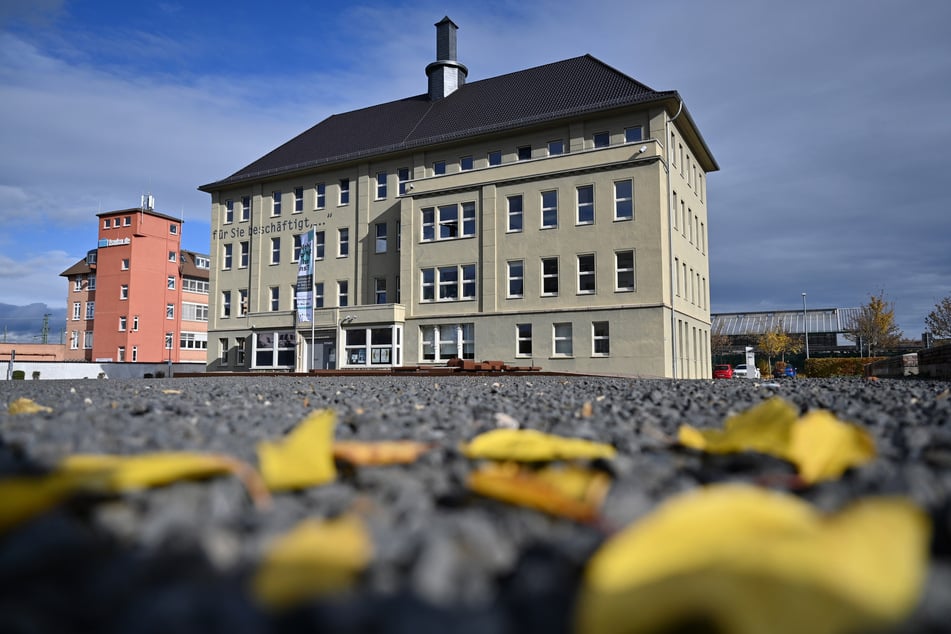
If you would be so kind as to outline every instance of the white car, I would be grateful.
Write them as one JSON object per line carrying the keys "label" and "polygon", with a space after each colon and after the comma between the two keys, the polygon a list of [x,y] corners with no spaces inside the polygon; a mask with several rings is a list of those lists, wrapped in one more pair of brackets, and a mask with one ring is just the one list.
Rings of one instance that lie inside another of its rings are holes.
{"label": "white car", "polygon": [[[748,366],[745,364],[741,364],[734,367],[733,377],[737,378],[748,378]],[[753,378],[757,379],[761,378],[761,373],[759,369],[753,366]]]}

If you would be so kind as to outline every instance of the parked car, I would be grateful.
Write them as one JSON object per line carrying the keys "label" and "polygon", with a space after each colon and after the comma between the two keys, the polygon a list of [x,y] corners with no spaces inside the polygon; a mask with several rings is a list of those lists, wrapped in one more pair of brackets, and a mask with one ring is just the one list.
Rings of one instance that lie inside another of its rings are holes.
{"label": "parked car", "polygon": [[[733,376],[737,378],[748,378],[748,368],[747,364],[741,364],[736,366],[733,370]],[[757,379],[761,378],[761,373],[759,369],[754,366],[752,369],[753,373],[753,378]]]}
{"label": "parked car", "polygon": [[734,372],[733,367],[729,364],[715,364],[713,370],[713,379],[730,379],[734,377]]}
{"label": "parked car", "polygon": [[778,378],[791,377],[793,378],[797,376],[796,368],[791,365],[786,365],[783,367],[779,367],[775,368],[773,374],[774,378]]}

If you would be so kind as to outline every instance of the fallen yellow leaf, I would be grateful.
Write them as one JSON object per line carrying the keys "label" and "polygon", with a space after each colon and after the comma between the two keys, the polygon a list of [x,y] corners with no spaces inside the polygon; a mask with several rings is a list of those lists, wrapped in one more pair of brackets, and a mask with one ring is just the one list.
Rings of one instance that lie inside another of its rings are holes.
{"label": "fallen yellow leaf", "polygon": [[337,415],[331,410],[319,410],[312,413],[299,423],[284,440],[258,443],[258,454],[261,473],[269,489],[273,491],[303,488],[320,485],[335,480],[336,474],[332,452],[334,427]]}
{"label": "fallen yellow leaf", "polygon": [[266,554],[252,582],[254,594],[262,604],[272,608],[286,607],[317,596],[346,591],[372,558],[372,541],[362,521],[352,515],[332,520],[306,519],[277,541]]}
{"label": "fallen yellow leaf", "polygon": [[602,634],[664,631],[691,624],[729,634],[794,633],[833,634],[879,628],[900,621],[916,605],[925,575],[930,531],[927,516],[909,501],[898,498],[875,498],[859,501],[836,515],[824,517],[799,498],[750,486],[730,484],[713,486],[681,495],[663,504],[651,515],[614,536],[589,561],[576,610],[577,632]]}
{"label": "fallen yellow leaf", "polygon": [[375,466],[412,463],[421,455],[432,448],[431,444],[414,441],[402,440],[390,441],[367,442],[355,441],[336,441],[333,445],[333,458],[356,465],[367,466]]}
{"label": "fallen yellow leaf", "polygon": [[40,514],[61,503],[76,489],[77,483],[73,479],[51,475],[39,477],[17,477],[0,480],[0,511],[0,533]]}
{"label": "fallen yellow leaf", "polygon": [[513,463],[494,463],[485,465],[470,474],[467,483],[469,488],[475,492],[492,498],[542,511],[554,515],[585,522],[595,520],[610,484],[609,477],[604,472],[572,466],[546,468],[535,470]]}
{"label": "fallen yellow leaf", "polygon": [[8,407],[8,413],[12,415],[25,414],[29,414],[45,412],[53,412],[52,408],[40,405],[28,398],[22,397],[13,401]]}
{"label": "fallen yellow leaf", "polygon": [[468,443],[461,446],[461,450],[468,458],[507,461],[529,462],[580,459],[613,458],[616,452],[612,446],[582,439],[557,436],[529,429],[503,429],[494,430],[478,435]]}
{"label": "fallen yellow leaf", "polygon": [[790,431],[798,417],[798,412],[793,405],[780,398],[772,398],[741,413],[728,418],[722,431],[715,429],[698,430],[688,425],[681,426],[678,436],[680,443],[685,446],[714,453],[727,453],[751,450],[775,455],[778,447],[784,453],[789,443]]}

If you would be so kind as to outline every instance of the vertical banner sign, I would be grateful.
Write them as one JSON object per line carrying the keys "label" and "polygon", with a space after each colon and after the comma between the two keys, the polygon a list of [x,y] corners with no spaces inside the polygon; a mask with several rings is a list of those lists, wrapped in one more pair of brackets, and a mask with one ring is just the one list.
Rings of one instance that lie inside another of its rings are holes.
{"label": "vertical banner sign", "polygon": [[301,234],[301,241],[299,257],[299,269],[297,278],[296,293],[297,318],[299,322],[306,322],[313,323],[313,269],[314,263],[313,245],[315,237],[315,228],[311,228],[307,233]]}

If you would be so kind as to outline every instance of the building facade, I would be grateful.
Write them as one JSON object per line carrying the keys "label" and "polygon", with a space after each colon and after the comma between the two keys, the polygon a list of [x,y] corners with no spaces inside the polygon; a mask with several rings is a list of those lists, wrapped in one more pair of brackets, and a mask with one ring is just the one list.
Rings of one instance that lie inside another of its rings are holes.
{"label": "building facade", "polygon": [[208,299],[210,258],[206,255],[181,250],[182,220],[155,212],[149,196],[143,198],[142,207],[99,213],[98,248],[88,251],[87,256],[62,273],[68,279],[66,361],[78,361],[205,363],[207,354]]}
{"label": "building facade", "polygon": [[[446,18],[437,24],[437,60],[426,68],[430,88],[425,94],[331,117],[230,176],[199,188],[212,196],[212,252],[209,370],[295,370],[441,364],[452,358],[504,360],[554,371],[702,378],[710,374],[706,174],[719,168],[676,91],[657,92],[588,55],[467,84],[467,68],[456,60],[456,25]],[[314,319],[305,322],[294,309],[301,244],[312,236]]]}

